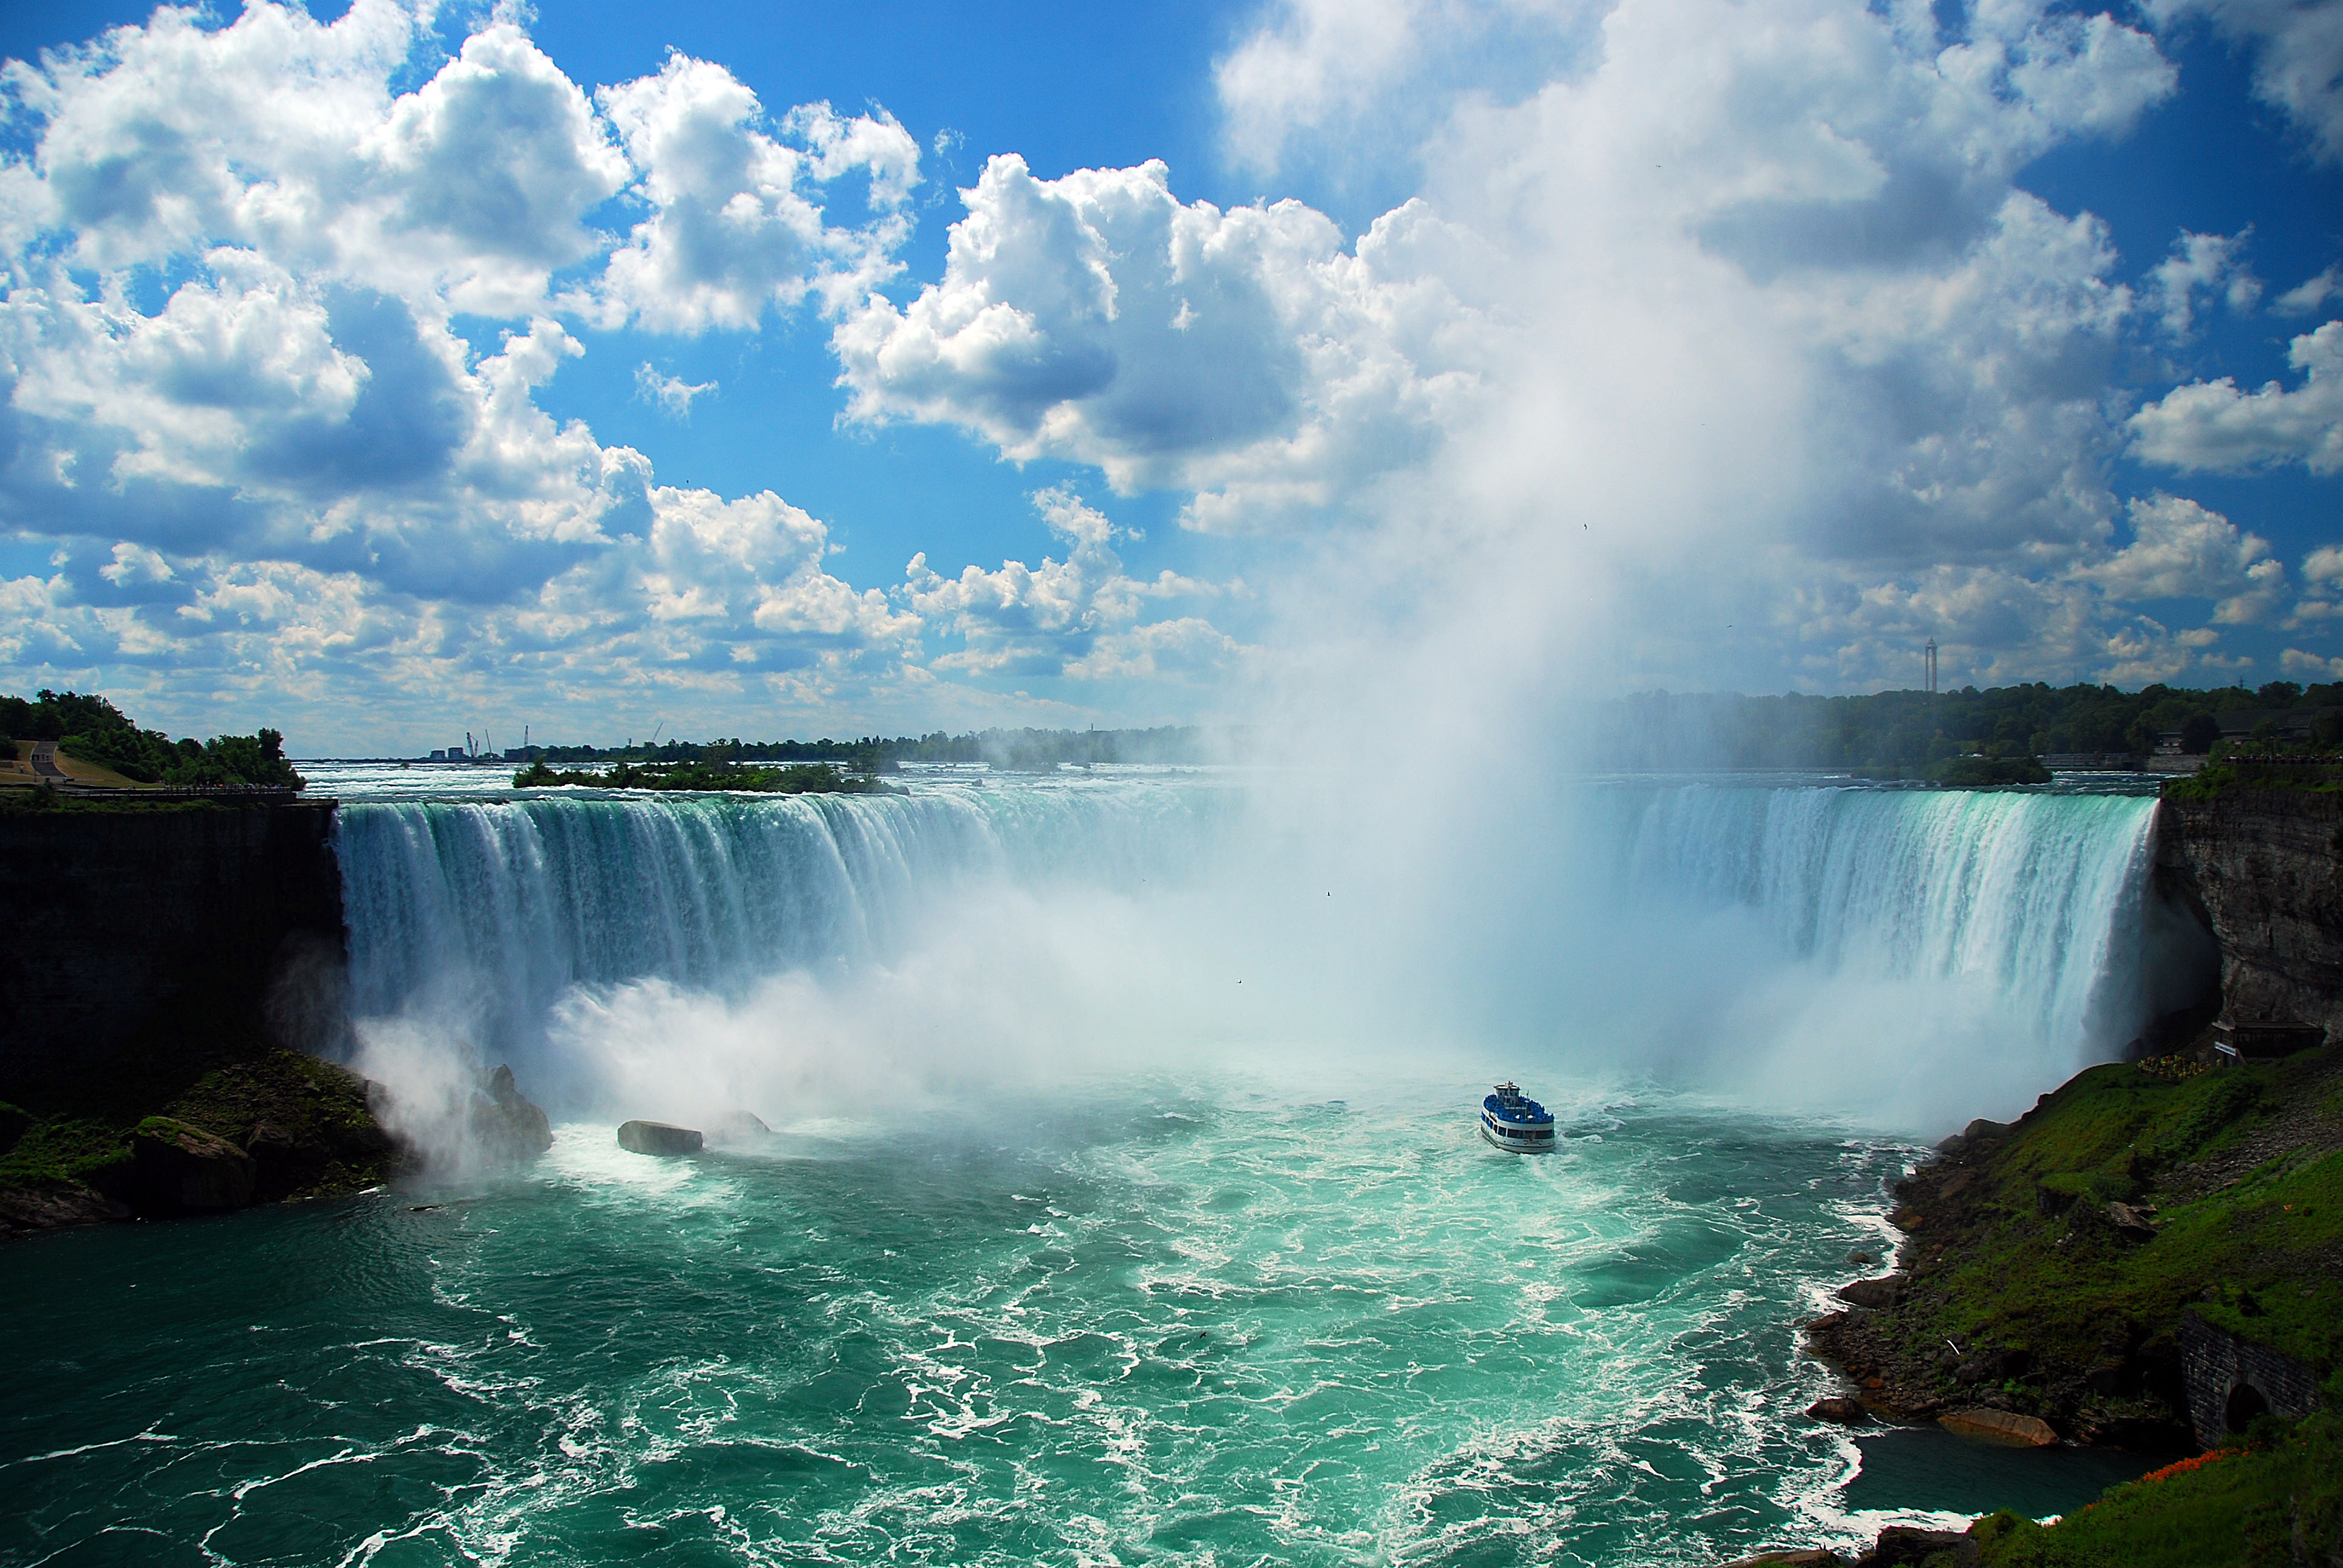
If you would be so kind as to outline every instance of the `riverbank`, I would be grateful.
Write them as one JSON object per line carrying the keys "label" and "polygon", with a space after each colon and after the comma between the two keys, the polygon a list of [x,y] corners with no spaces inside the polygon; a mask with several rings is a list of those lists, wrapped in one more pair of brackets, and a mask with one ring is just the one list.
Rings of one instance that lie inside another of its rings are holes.
{"label": "riverbank", "polygon": [[1904,1233],[1894,1271],[1843,1287],[1846,1307],[1806,1325],[1808,1348],[1846,1375],[1849,1401],[1869,1415],[2023,1442],[2081,1442],[2172,1452],[2177,1462],[2052,1527],[1996,1513],[1963,1535],[1883,1543],[1865,1563],[1944,1560],[1994,1564],[2331,1563],[2343,1552],[2343,1463],[2337,1463],[2343,1353],[2343,1047],[2327,1046],[2278,1060],[2216,1067],[2212,1050],[2092,1068],[2053,1092],[2011,1127],[1977,1122],[1897,1185],[1892,1223]]}

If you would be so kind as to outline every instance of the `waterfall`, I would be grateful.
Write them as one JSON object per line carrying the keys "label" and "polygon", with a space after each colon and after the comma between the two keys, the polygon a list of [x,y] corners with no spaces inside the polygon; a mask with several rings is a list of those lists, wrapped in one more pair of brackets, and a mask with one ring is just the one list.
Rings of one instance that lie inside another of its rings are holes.
{"label": "waterfall", "polygon": [[659,1078],[722,1056],[728,1082],[747,1083],[777,1050],[803,1062],[884,1050],[900,1071],[939,1061],[968,1080],[998,1066],[1040,1071],[1033,1041],[1175,1060],[1204,1041],[1223,1051],[1452,1050],[1677,1077],[1739,1094],[1822,1083],[1810,1096],[1903,1126],[1922,1126],[1968,1093],[1996,1108],[2117,1052],[2154,1013],[2190,1001],[2212,960],[2203,934],[2169,917],[2151,890],[2152,799],[2135,796],[1634,779],[1534,787],[1496,804],[1465,792],[1402,836],[1357,802],[1337,814],[1325,779],[1227,784],[1130,776],[916,787],[910,796],[542,795],[348,803],[339,826],[354,999],[361,1020],[414,1020],[473,1059],[513,1059],[568,1077],[582,1104],[623,1069],[639,1105]]}
{"label": "waterfall", "polygon": [[1971,982],[1991,989],[2046,1038],[2104,1051],[2131,1040],[2156,1004],[2145,958],[2159,933],[2149,901],[2154,799],[2126,795],[1684,785],[1644,793],[1624,837],[1626,885],[1646,899],[1657,893],[1698,904],[1742,906],[1757,912],[1785,952],[1835,972]]}
{"label": "waterfall", "polygon": [[1124,885],[1178,875],[1212,817],[1217,794],[1161,788],[1123,790],[1031,787],[927,790],[912,796],[675,795],[616,799],[568,793],[488,801],[415,799],[344,805],[338,829],[355,1008],[362,1017],[436,1011],[491,1054],[525,1047],[552,1004],[570,987],[655,979],[704,990],[734,991],[776,970],[889,956],[921,903],[962,879],[995,877]]}

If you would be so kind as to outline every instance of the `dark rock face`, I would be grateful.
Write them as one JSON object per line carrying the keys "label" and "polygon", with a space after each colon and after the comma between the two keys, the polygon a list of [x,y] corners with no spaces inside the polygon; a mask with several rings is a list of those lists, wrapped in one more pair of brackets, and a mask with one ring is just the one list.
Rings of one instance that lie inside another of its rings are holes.
{"label": "dark rock face", "polygon": [[185,1123],[156,1116],[143,1122],[131,1141],[136,1176],[133,1201],[140,1211],[160,1215],[234,1210],[251,1202],[256,1186],[256,1161],[228,1141]]}
{"label": "dark rock face", "polygon": [[324,1055],[339,1053],[345,948],[340,878],[333,849],[332,802],[244,809],[38,813],[0,819],[0,862],[8,866],[9,897],[0,900],[0,1098],[25,1104],[74,1094],[120,1060],[185,1054],[228,1039],[269,1043]]}
{"label": "dark rock face", "polygon": [[1859,1401],[1843,1396],[1832,1396],[1818,1401],[1808,1407],[1805,1412],[1808,1418],[1843,1424],[1863,1424],[1868,1422],[1870,1416]]}
{"label": "dark rock face", "polygon": [[701,1131],[658,1122],[636,1120],[627,1121],[618,1128],[618,1140],[620,1147],[633,1152],[649,1155],[681,1155],[701,1152],[705,1141]]}
{"label": "dark rock face", "polygon": [[66,1227],[132,1219],[136,1211],[127,1204],[85,1188],[64,1190],[0,1189],[0,1235],[15,1235]]}
{"label": "dark rock face", "polygon": [[1857,1568],[1918,1568],[1942,1553],[1954,1564],[1976,1564],[1982,1560],[1977,1542],[1966,1533],[1892,1525],[1882,1532],[1872,1550],[1857,1561]]}
{"label": "dark rock face", "polygon": [[2223,1008],[2233,1019],[2317,1024],[2343,1033],[2343,855],[2336,848],[2343,822],[2343,794],[2235,786],[2207,800],[2167,799],[2157,807],[2157,855],[2159,885],[2169,895],[2202,912],[2219,944]]}
{"label": "dark rock face", "polygon": [[2182,1372],[2190,1422],[2199,1442],[2207,1450],[2219,1446],[2226,1436],[2243,1430],[2254,1416],[2267,1411],[2294,1420],[2308,1414],[2321,1402],[2318,1383],[2310,1368],[2288,1356],[2242,1340],[2208,1322],[2193,1311],[2184,1315],[2179,1336]]}

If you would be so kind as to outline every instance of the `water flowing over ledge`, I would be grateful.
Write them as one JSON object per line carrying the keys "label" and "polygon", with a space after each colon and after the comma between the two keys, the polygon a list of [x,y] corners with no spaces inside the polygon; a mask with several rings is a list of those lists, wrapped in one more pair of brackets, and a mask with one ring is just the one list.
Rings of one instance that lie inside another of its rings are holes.
{"label": "water flowing over ledge", "polygon": [[781,969],[882,957],[893,950],[918,902],[964,879],[1003,876],[1125,885],[1174,869],[1208,822],[1215,799],[1166,789],[1117,792],[1028,788],[877,796],[606,798],[573,793],[492,801],[413,800],[346,805],[340,828],[355,1006],[361,1014],[394,1014],[432,1005],[464,1010],[483,1049],[512,1044],[568,986],[653,978],[699,989],[730,990]]}
{"label": "water flowing over ledge", "polygon": [[2137,796],[2004,791],[1680,787],[1652,790],[1637,812],[1624,872],[1632,887],[1758,910],[1787,950],[1841,972],[1859,970],[1877,976],[1970,980],[1984,983],[2036,1021],[2046,1037],[2103,1050],[2124,1045],[2157,1008],[2144,960],[2162,934],[2150,882],[2155,799]]}
{"label": "water flowing over ledge", "polygon": [[[1519,826],[1455,799],[1453,841],[1432,835],[1433,865],[1393,872],[1395,850],[1372,831],[1322,827],[1274,779],[1237,789],[1174,779],[1111,778],[921,787],[907,797],[544,796],[365,802],[345,806],[340,838],[357,1011],[371,1018],[430,1016],[482,1055],[527,1054],[564,996],[640,980],[734,1000],[784,970],[845,976],[930,945],[997,940],[971,925],[1010,920],[1086,921],[1077,900],[1115,899],[1132,924],[1086,953],[1092,995],[1152,980],[1158,995],[1194,999],[1193,1032],[1332,1044],[1387,1022],[1395,1036],[1440,1018],[1517,1046],[1560,1029],[1604,1040],[1614,1058],[1657,1061],[1687,1032],[1810,1034],[1814,1019],[1902,1009],[1905,1040],[1880,1049],[1957,1053],[1991,1036],[1997,1086],[2046,1088],[2085,1060],[2114,1054],[2204,969],[2188,930],[2152,893],[2153,799],[2107,794],[1938,791],[1654,780],[1559,785],[1541,798],[1550,821]],[[1352,876],[1363,907],[1340,924],[1314,889]],[[1705,989],[1711,1011],[1654,1022],[1644,992],[1675,1001]],[[1267,1014],[1223,1006],[1247,972]],[[1012,910],[970,895],[1005,887],[1023,896]],[[1795,1018],[1779,1002],[1793,980],[1805,999]],[[1747,998],[1763,993],[1774,1015],[1752,1022]],[[1513,864],[1489,874],[1491,843]]]}

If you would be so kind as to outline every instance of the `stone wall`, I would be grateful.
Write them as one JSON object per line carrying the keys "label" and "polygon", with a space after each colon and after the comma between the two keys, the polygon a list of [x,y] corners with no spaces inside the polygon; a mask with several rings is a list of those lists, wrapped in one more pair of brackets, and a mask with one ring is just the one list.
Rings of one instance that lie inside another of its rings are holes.
{"label": "stone wall", "polygon": [[179,1054],[220,1056],[264,1043],[327,1052],[341,1043],[346,948],[331,800],[281,806],[122,811],[54,811],[0,816],[0,1099],[59,1103],[108,1073],[138,1070]]}
{"label": "stone wall", "polygon": [[[2268,1349],[2249,1342],[2207,1322],[2193,1310],[2183,1316],[2179,1337],[2183,1378],[2191,1424],[2201,1445],[2207,1449],[2217,1447],[2233,1428],[2232,1414],[2254,1404],[2289,1419],[2300,1419],[2320,1404],[2318,1381],[2308,1365]],[[2239,1400],[2240,1391],[2249,1391],[2249,1397]]]}
{"label": "stone wall", "polygon": [[2343,1036],[2343,852],[2338,852],[2338,830],[2343,830],[2343,793],[2235,786],[2207,800],[2165,799],[2159,805],[2157,833],[2158,878],[2164,890],[2201,911],[2220,946],[2224,1011],[2235,1019],[2320,1024]]}

